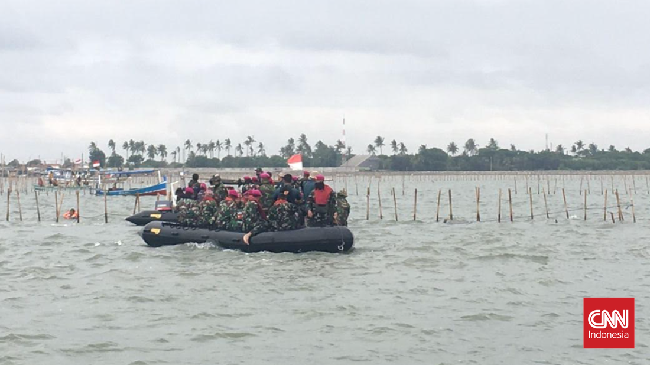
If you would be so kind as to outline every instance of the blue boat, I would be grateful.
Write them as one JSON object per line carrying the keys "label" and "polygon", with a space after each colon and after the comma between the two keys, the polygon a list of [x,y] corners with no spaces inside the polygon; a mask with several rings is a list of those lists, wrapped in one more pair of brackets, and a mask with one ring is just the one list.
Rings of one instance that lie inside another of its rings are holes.
{"label": "blue boat", "polygon": [[[167,178],[160,175],[160,171],[154,170],[117,171],[106,170],[100,172],[100,180],[97,186],[101,186],[101,177],[102,175],[109,179],[112,178],[117,179],[118,183],[120,177],[130,177],[134,175],[142,175],[157,172],[159,183],[149,186],[144,187],[127,189],[115,187],[104,190],[99,187],[96,191],[96,195],[119,196],[123,196],[127,195],[131,196],[138,195],[167,195]],[[121,186],[125,184],[120,181]]]}

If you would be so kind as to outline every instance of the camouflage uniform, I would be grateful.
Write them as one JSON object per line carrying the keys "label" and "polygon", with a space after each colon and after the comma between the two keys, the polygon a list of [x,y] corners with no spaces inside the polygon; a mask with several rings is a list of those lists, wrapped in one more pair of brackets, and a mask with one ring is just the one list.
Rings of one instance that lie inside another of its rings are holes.
{"label": "camouflage uniform", "polygon": [[198,202],[194,200],[182,200],[177,207],[178,211],[178,222],[185,226],[189,226],[194,227],[199,225],[199,221],[201,216],[201,209]]}
{"label": "camouflage uniform", "polygon": [[214,219],[219,209],[219,205],[216,201],[212,200],[205,200],[200,203],[201,213],[199,225],[203,227],[210,227],[214,226]]}
{"label": "camouflage uniform", "polygon": [[262,194],[262,197],[260,198],[260,202],[262,206],[265,210],[267,210],[272,206],[274,202],[273,197],[274,191],[275,193],[275,188],[273,184],[266,182],[260,184],[259,189]]}
{"label": "camouflage uniform", "polygon": [[307,200],[307,209],[312,211],[314,217],[308,218],[307,225],[310,227],[318,227],[329,226],[333,225],[333,215],[336,209],[336,204],[335,193],[332,191],[329,196],[326,206],[322,207],[316,204],[314,198],[316,188],[309,196]]}
{"label": "camouflage uniform", "polygon": [[336,210],[337,216],[335,224],[339,226],[347,226],[347,222],[350,212],[350,206],[346,198],[348,194],[343,190],[338,192],[336,198]]}
{"label": "camouflage uniform", "polygon": [[251,201],[247,201],[244,207],[243,214],[242,232],[246,233],[251,232],[253,237],[254,236],[267,230],[267,222],[262,216],[259,211],[257,202]]}
{"label": "camouflage uniform", "polygon": [[237,232],[241,232],[241,228],[243,216],[243,207],[239,204],[232,200],[225,200],[220,203],[219,211],[216,216],[215,223],[216,227],[220,229],[230,231]]}
{"label": "camouflage uniform", "polygon": [[294,204],[284,201],[278,201],[269,209],[268,218],[270,228],[274,231],[281,231],[292,230],[298,228],[298,212]]}
{"label": "camouflage uniform", "polygon": [[221,202],[225,200],[225,199],[228,195],[228,190],[226,186],[222,183],[221,182],[217,184],[216,184],[212,187],[214,195],[215,200],[217,200],[217,202]]}

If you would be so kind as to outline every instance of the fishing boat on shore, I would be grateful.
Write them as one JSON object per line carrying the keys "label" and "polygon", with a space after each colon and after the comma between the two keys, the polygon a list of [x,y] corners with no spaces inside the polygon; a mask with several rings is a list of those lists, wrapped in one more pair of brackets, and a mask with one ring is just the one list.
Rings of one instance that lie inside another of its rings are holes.
{"label": "fishing boat on shore", "polygon": [[[96,190],[96,195],[118,196],[151,195],[167,195],[167,178],[162,176],[159,170],[152,170],[138,170],[128,171],[110,170],[100,171],[99,176],[98,187]],[[125,183],[130,181],[134,176],[143,176],[157,174],[158,180],[157,184],[141,187],[131,188],[125,189]],[[112,187],[107,188],[105,187],[112,184]]]}

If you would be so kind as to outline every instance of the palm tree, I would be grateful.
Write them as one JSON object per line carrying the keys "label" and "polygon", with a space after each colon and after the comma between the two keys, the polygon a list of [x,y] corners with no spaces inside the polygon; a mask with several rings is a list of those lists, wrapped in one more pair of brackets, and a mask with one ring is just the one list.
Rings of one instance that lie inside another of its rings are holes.
{"label": "palm tree", "polygon": [[309,157],[311,154],[311,148],[307,141],[307,137],[304,133],[300,135],[299,140],[299,144],[297,148],[297,151],[301,153],[304,157],[305,156]]}
{"label": "palm tree", "polygon": [[405,155],[406,154],[408,150],[403,142],[400,142],[399,145],[399,152],[401,155]]}
{"label": "palm tree", "polygon": [[468,155],[474,155],[477,147],[476,148],[476,143],[474,139],[471,138],[466,141],[464,148]]}
{"label": "palm tree", "polygon": [[136,153],[136,148],[135,141],[132,139],[130,139],[128,143],[131,154],[132,155]]}
{"label": "palm tree", "polygon": [[353,150],[351,146],[348,146],[346,150],[346,156],[348,156],[348,157],[352,155],[352,150]]}
{"label": "palm tree", "polygon": [[[191,143],[190,139],[187,139],[184,144],[184,151],[187,150],[189,155],[189,153],[192,148],[192,141]],[[185,151],[183,156],[185,161],[186,161],[185,156]]]}
{"label": "palm tree", "polygon": [[373,144],[369,144],[367,148],[368,153],[373,154],[371,155],[375,155],[376,151],[375,146]]}
{"label": "palm tree", "polygon": [[230,151],[232,147],[231,141],[228,137],[224,142],[224,148],[226,151],[228,156],[230,156]]}
{"label": "palm tree", "polygon": [[510,145],[510,150],[513,152],[517,152],[517,149],[515,145],[513,144]]}
{"label": "palm tree", "polygon": [[338,139],[335,145],[335,151],[336,149],[337,153],[341,153],[341,151],[345,149],[345,145],[343,141],[339,140]]}
{"label": "palm tree", "polygon": [[564,153],[564,148],[562,144],[558,144],[555,149],[556,153],[563,155]]}
{"label": "palm tree", "polygon": [[[250,155],[254,155],[254,150],[253,146],[256,141],[254,138],[254,136],[247,136],[246,140],[243,144],[247,145],[249,152],[250,150]],[[247,150],[247,154],[248,156],[248,152]]]}
{"label": "palm tree", "polygon": [[575,141],[576,153],[580,154],[579,153],[584,149],[584,145],[583,141],[579,140],[576,143]]}
{"label": "palm tree", "polygon": [[242,145],[240,142],[235,148],[235,152],[240,156],[238,157],[242,157],[243,153],[243,150]]}
{"label": "palm tree", "polygon": [[596,144],[592,142],[588,147],[588,150],[591,155],[595,155],[598,151],[598,148]]}
{"label": "palm tree", "polygon": [[499,149],[498,143],[494,138],[490,138],[488,145],[486,146],[488,149],[497,150]]}
{"label": "palm tree", "polygon": [[157,148],[159,154],[161,158],[161,162],[162,161],[166,158],[168,153],[167,152],[166,146],[164,144],[160,144]]}
{"label": "palm tree", "polygon": [[263,143],[261,142],[259,142],[258,145],[258,153],[262,156],[266,156],[265,151],[265,147]]}
{"label": "palm tree", "polygon": [[450,142],[448,146],[447,147],[447,152],[451,153],[452,156],[456,156],[455,155],[458,151],[458,146],[454,143],[456,142]]}
{"label": "palm tree", "polygon": [[155,160],[154,159],[157,154],[157,150],[155,146],[153,145],[149,145],[147,149],[147,155],[151,160]]}
{"label": "palm tree", "polygon": [[146,145],[144,141],[141,141],[137,142],[138,148],[138,150],[141,156],[142,155],[146,152]]}
{"label": "palm tree", "polygon": [[384,138],[380,136],[377,136],[374,141],[374,145],[380,150],[380,155],[383,155]]}
{"label": "palm tree", "polygon": [[614,145],[610,145],[608,149],[609,152],[617,152],[617,151]]}
{"label": "palm tree", "polygon": [[210,140],[210,142],[208,144],[208,149],[210,154],[210,158],[213,158],[214,156],[214,152],[216,145],[214,141]]}
{"label": "palm tree", "polygon": [[395,139],[394,138],[391,142],[391,148],[393,152],[394,155],[398,153],[399,150],[398,145]]}
{"label": "palm tree", "polygon": [[126,159],[128,160],[129,143],[126,140],[122,145],[122,147],[125,151]]}
{"label": "palm tree", "polygon": [[418,154],[421,154],[425,152],[427,148],[427,145],[425,144],[422,145],[421,144],[418,150]]}
{"label": "palm tree", "polygon": [[219,141],[221,140],[217,140],[215,143],[215,148],[217,151],[218,155],[218,159],[220,159],[220,153],[223,147],[221,142]]}
{"label": "palm tree", "polygon": [[203,143],[202,145],[199,141],[199,143],[196,143],[196,148],[197,154],[202,152],[203,147]]}
{"label": "palm tree", "polygon": [[179,159],[179,163],[180,161],[180,156],[181,150],[180,146],[177,146],[176,151],[177,155]]}
{"label": "palm tree", "polygon": [[112,155],[115,155],[116,144],[113,139],[111,139],[108,141],[108,145],[109,147],[112,151]]}
{"label": "palm tree", "polygon": [[171,154],[173,158],[173,162],[176,163],[177,154],[176,150],[173,150],[171,153]]}

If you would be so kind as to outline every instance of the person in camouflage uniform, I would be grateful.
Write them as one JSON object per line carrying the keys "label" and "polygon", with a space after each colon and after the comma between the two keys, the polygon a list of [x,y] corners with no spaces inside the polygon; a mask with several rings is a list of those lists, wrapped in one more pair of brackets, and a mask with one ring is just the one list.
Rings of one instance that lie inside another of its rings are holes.
{"label": "person in camouflage uniform", "polygon": [[259,189],[262,195],[260,202],[265,210],[268,211],[274,202],[273,195],[275,191],[275,188],[270,179],[270,175],[267,173],[263,173],[260,175],[261,183]]}
{"label": "person in camouflage uniform", "polygon": [[272,231],[283,231],[296,229],[299,227],[298,220],[298,216],[299,216],[297,208],[295,204],[288,202],[287,198],[291,188],[288,186],[283,186],[277,199],[273,205],[269,210],[268,216],[269,226]]}
{"label": "person in camouflage uniform", "polygon": [[215,200],[219,203],[224,200],[225,200],[228,195],[228,188],[222,182],[220,175],[216,174],[209,181],[212,186],[212,190],[214,195]]}
{"label": "person in camouflage uniform", "polygon": [[347,226],[347,222],[350,212],[350,206],[346,198],[348,193],[343,189],[337,193],[336,198],[336,211],[334,214],[334,223],[339,226]]}
{"label": "person in camouflage uniform", "polygon": [[227,198],[220,203],[219,210],[215,218],[215,224],[216,228],[235,232],[241,231],[241,227],[243,216],[243,207],[239,199],[238,193],[234,190],[230,190]]}
{"label": "person in camouflage uniform", "polygon": [[210,228],[214,226],[214,218],[218,211],[219,205],[214,198],[211,190],[207,190],[203,200],[199,204],[201,212],[199,222],[199,226],[203,227]]}
{"label": "person in camouflage uniform", "polygon": [[315,187],[307,199],[308,219],[307,225],[310,227],[318,227],[331,226],[334,222],[334,215],[336,208],[336,203],[335,194],[329,185],[324,184],[324,175],[317,175],[315,181]]}
{"label": "person in camouflage uniform", "polygon": [[246,244],[248,244],[251,237],[268,230],[268,223],[267,218],[259,202],[261,196],[261,192],[258,189],[248,190],[248,200],[245,204],[243,216],[242,231],[247,232],[243,239]]}
{"label": "person in camouflage uniform", "polygon": [[198,226],[200,220],[201,214],[201,210],[200,203],[194,200],[185,199],[179,203],[177,207],[178,211],[178,222],[185,226],[194,227]]}

